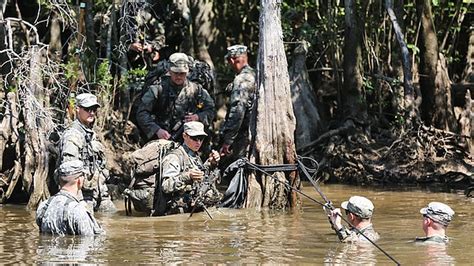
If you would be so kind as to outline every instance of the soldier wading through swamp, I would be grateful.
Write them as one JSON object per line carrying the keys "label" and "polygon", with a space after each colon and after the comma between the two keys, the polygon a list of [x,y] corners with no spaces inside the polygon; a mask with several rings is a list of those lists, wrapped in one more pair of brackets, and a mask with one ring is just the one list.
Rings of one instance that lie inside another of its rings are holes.
{"label": "soldier wading through swamp", "polygon": [[136,166],[134,176],[130,185],[124,192],[128,200],[127,213],[131,211],[130,201],[132,202],[136,210],[149,213],[151,215],[163,215],[207,210],[207,207],[213,206],[221,200],[221,193],[217,190],[216,185],[220,178],[219,172],[216,166],[220,159],[219,153],[213,150],[209,155],[208,160],[203,163],[198,153],[207,135],[201,122],[192,121],[184,123],[182,136],[183,140],[182,146],[169,140],[160,139],[152,141],[139,150],[133,153],[132,157]]}

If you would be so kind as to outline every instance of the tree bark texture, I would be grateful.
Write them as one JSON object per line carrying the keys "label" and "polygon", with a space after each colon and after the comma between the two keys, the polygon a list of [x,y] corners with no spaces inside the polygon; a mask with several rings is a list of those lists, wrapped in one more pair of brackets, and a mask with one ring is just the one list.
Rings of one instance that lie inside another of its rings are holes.
{"label": "tree bark texture", "polygon": [[[0,203],[5,202],[11,195],[20,177],[21,177],[22,167],[19,161],[21,157],[20,150],[20,146],[18,140],[19,135],[18,130],[18,122],[19,112],[15,92],[8,92],[7,97],[5,112],[0,128],[1,132],[0,137],[0,169],[3,170],[10,169],[9,173],[5,176],[0,176],[0,197]],[[4,157],[8,151],[7,146],[13,146],[15,149],[15,153],[16,157],[11,165],[3,165]],[[4,188],[8,189],[5,192]]]}
{"label": "tree bark texture", "polygon": [[39,109],[44,106],[34,93],[38,91],[44,91],[44,87],[42,86],[41,65],[39,62],[41,59],[41,53],[36,45],[31,48],[32,59],[30,73],[30,82],[29,87],[33,93],[31,95],[30,90],[26,89],[20,91],[21,96],[24,108],[23,108],[25,123],[26,134],[25,139],[25,149],[26,153],[25,158],[25,166],[23,176],[23,188],[31,195],[28,204],[28,208],[35,209],[38,203],[42,200],[46,199],[49,195],[47,184],[48,173],[49,169],[49,154],[47,150],[47,142],[45,132],[49,132],[44,120],[38,116]]}
{"label": "tree bark texture", "polygon": [[459,122],[461,135],[466,137],[464,139],[465,141],[466,151],[467,149],[472,157],[474,154],[474,129],[473,131],[474,123],[474,116],[473,107],[470,90],[467,90],[465,96],[465,105],[463,110],[460,115]]}
{"label": "tree bark texture", "polygon": [[409,50],[405,41],[405,37],[401,27],[398,22],[398,19],[393,9],[393,4],[392,0],[386,0],[385,3],[386,9],[392,23],[398,43],[400,47],[401,53],[401,57],[403,73],[404,87],[405,103],[405,107],[409,112],[410,117],[414,115],[414,109],[415,111],[414,102],[414,93],[412,72],[411,57]]}
{"label": "tree bark texture", "polygon": [[345,8],[345,21],[344,44],[343,52],[344,54],[343,66],[344,70],[344,83],[341,98],[343,107],[343,114],[344,118],[355,118],[364,121],[367,119],[367,109],[363,84],[363,78],[361,37],[362,27],[356,8],[356,4],[354,0],[344,0]]}
{"label": "tree bark texture", "polygon": [[470,83],[474,83],[474,27],[471,27],[470,31],[469,32],[469,39],[467,52],[466,57],[466,65],[463,74],[463,81],[466,82]]}
{"label": "tree bark texture", "polygon": [[422,94],[421,111],[421,116],[425,123],[432,125],[440,129],[454,130],[456,126],[454,122],[454,115],[451,106],[451,101],[450,82],[445,65],[444,58],[439,57],[438,40],[433,19],[430,0],[416,0],[416,9],[421,20],[420,43],[420,89]]}
{"label": "tree bark texture", "polygon": [[49,44],[50,48],[49,50],[50,54],[50,57],[53,61],[60,62],[62,58],[62,52],[61,31],[61,27],[60,18],[57,13],[55,9],[51,9],[51,19],[50,36],[50,40]]}
{"label": "tree bark texture", "polygon": [[291,82],[291,89],[293,109],[296,117],[296,126],[295,137],[296,147],[299,148],[304,147],[317,138],[317,134],[320,128],[320,118],[316,103],[316,99],[313,88],[310,81],[306,65],[306,58],[308,51],[308,44],[304,42],[298,45],[293,52],[293,60],[289,70],[289,74]]}
{"label": "tree bark texture", "polygon": [[197,56],[197,58],[204,61],[210,65],[213,70],[214,68],[214,64],[208,50],[209,44],[213,42],[215,33],[214,32],[213,22],[215,15],[213,11],[213,1],[209,0],[191,0],[191,11],[193,22],[193,33],[194,51]]}
{"label": "tree bark texture", "polygon": [[[293,164],[296,160],[296,155],[294,139],[295,126],[296,122],[292,106],[287,62],[283,44],[283,40],[280,16],[280,10],[281,0],[261,0],[260,29],[260,34],[257,73],[257,82],[258,96],[256,108],[255,139],[255,148],[251,159],[262,165],[279,164],[286,163]],[[249,181],[250,187],[245,207],[261,207],[250,204],[257,202],[252,198],[261,198],[261,206],[280,209],[290,206],[295,206],[298,202],[296,193],[286,188],[281,182],[289,182],[292,186],[299,187],[300,183],[296,172],[289,173],[276,173],[272,176],[261,175],[258,183],[261,189],[252,189],[252,185],[257,185],[257,178],[252,177]]]}

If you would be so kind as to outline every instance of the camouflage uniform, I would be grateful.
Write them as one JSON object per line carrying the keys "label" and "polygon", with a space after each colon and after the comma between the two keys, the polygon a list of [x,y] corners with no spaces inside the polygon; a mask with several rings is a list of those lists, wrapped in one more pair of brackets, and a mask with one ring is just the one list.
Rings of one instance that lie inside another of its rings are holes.
{"label": "camouflage uniform", "polygon": [[[191,169],[198,169],[204,172],[209,168],[208,163],[204,164],[198,154],[189,149],[186,145],[183,145],[169,153],[163,160],[163,170],[161,188],[166,198],[166,209],[165,214],[172,214],[189,212],[193,209],[191,205],[193,198],[193,191],[196,187],[193,187],[193,182],[187,173]],[[221,198],[221,194],[217,190],[213,184],[211,188],[207,191],[213,195],[206,196],[215,198],[215,203]]]}
{"label": "camouflage uniform", "polygon": [[[334,222],[333,218],[334,213],[332,213],[330,221],[334,230],[335,230],[341,242],[369,242],[366,237],[373,241],[377,241],[379,237],[378,233],[374,229],[372,224],[370,223],[364,227],[357,229],[353,228],[349,229],[344,226],[340,227]],[[349,212],[356,216],[360,219],[371,219],[374,210],[374,206],[372,202],[367,198],[360,196],[351,196],[348,201],[341,202],[341,207],[347,212]]]}
{"label": "camouflage uniform", "polygon": [[206,90],[199,85],[195,83],[188,81],[183,86],[179,86],[172,85],[169,76],[164,76],[153,83],[142,96],[137,105],[136,118],[138,124],[140,128],[146,135],[148,139],[153,138],[156,132],[161,128],[166,130],[172,134],[178,129],[184,117],[188,113],[196,113],[199,117],[199,121],[203,123],[207,128],[214,119],[215,113],[215,106],[214,101]]}
{"label": "camouflage uniform", "polygon": [[[430,202],[425,208],[420,209],[420,213],[425,217],[423,218],[431,219],[433,223],[439,224],[437,225],[446,228],[452,220],[455,213],[449,206],[443,203],[439,202]],[[435,234],[431,236],[419,237],[415,238],[415,242],[420,243],[428,243],[426,244],[437,243],[444,244],[449,242],[449,238],[445,235],[444,229],[443,232],[436,232],[440,234]]]}
{"label": "camouflage uniform", "polygon": [[377,241],[379,239],[379,235],[374,229],[372,224],[369,225],[363,228],[359,229],[360,233],[356,230],[354,229],[350,229],[350,230],[345,227],[341,228],[341,229],[336,231],[337,234],[341,242],[368,242],[368,240],[361,234],[362,233],[369,238],[369,239],[373,241]]}
{"label": "camouflage uniform", "polygon": [[85,127],[77,118],[64,133],[61,142],[61,162],[65,162],[73,160],[81,160],[85,165],[87,173],[82,190],[84,200],[94,208],[94,210],[99,210],[102,202],[107,201],[102,208],[104,207],[115,209],[108,193],[108,189],[105,183],[107,177],[109,177],[109,173],[106,167],[106,163],[103,144],[96,140],[96,136],[92,129]]}
{"label": "camouflage uniform", "polygon": [[61,190],[47,201],[41,202],[37,210],[36,217],[36,222],[39,227],[41,233],[44,233],[56,235],[90,235],[103,234],[104,231],[93,216],[77,198],[67,191]]}
{"label": "camouflage uniform", "polygon": [[[148,3],[144,0],[130,0],[128,5],[129,11],[134,18],[133,22],[125,27],[128,28],[128,44],[135,43],[139,43],[145,46],[147,45],[152,46],[153,52],[158,52],[161,48],[165,46],[165,27],[163,23],[163,19],[159,18],[153,7],[153,3]],[[152,67],[152,54],[146,51],[140,53],[130,50],[128,54],[129,60],[133,69],[145,65],[148,69]]]}
{"label": "camouflage uniform", "polygon": [[250,142],[249,135],[249,127],[251,111],[256,89],[256,74],[254,69],[247,65],[241,71],[234,79],[233,83],[228,85],[226,91],[230,99],[227,105],[227,112],[225,120],[221,130],[221,141],[225,144],[231,146],[233,151],[232,156],[236,159],[247,156],[248,146]]}
{"label": "camouflage uniform", "polygon": [[415,240],[415,242],[420,243],[436,243],[445,244],[449,242],[449,238],[447,236],[433,235],[435,236],[425,237],[417,237]]}

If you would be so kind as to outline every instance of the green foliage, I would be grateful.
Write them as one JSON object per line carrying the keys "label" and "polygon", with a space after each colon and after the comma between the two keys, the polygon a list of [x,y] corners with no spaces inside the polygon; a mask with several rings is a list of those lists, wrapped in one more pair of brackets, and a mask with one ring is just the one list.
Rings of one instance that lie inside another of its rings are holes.
{"label": "green foliage", "polygon": [[113,4],[114,0],[95,0],[94,6],[94,10],[98,11],[99,12],[103,12],[105,11]]}
{"label": "green foliage", "polygon": [[70,81],[77,80],[78,78],[79,68],[79,64],[77,60],[71,59],[68,63],[64,64],[65,63],[61,64],[61,66],[64,70],[64,75],[66,79]]}
{"label": "green foliage", "polygon": [[147,75],[148,71],[146,69],[140,68],[133,68],[135,69],[130,69],[128,72],[129,77],[133,76],[134,77],[145,77]]}
{"label": "green foliage", "polygon": [[109,70],[109,60],[105,59],[100,63],[98,68],[97,71],[97,75],[96,79],[98,84],[107,91],[109,91],[112,86],[111,80],[112,81],[113,80],[113,76],[111,74]]}
{"label": "green foliage", "polygon": [[421,51],[419,49],[416,45],[412,44],[407,44],[407,48],[411,50],[413,52],[411,53],[415,55],[417,54]]}

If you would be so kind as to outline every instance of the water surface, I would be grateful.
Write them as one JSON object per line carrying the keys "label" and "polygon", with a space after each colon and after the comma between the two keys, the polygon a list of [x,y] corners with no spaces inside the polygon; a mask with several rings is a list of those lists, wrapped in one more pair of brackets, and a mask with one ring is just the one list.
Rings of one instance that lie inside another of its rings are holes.
{"label": "water surface", "polygon": [[[187,215],[177,215],[166,217],[126,217],[122,202],[116,202],[121,211],[110,215],[96,214],[97,218],[108,233],[103,237],[63,237],[41,236],[34,222],[34,212],[27,212],[24,205],[0,205],[0,264],[65,263],[101,263],[113,264],[136,263],[267,263],[299,264],[303,263],[320,264],[391,264],[390,260],[382,252],[370,245],[355,245],[339,243],[337,237],[331,229],[321,207],[303,198],[303,209],[295,211],[276,211],[247,209],[243,210],[226,209],[212,210],[213,221],[204,213],[196,213],[189,220]],[[370,198],[375,204],[374,224],[381,237],[379,245],[402,264],[432,265],[447,264],[471,264],[474,251],[474,238],[471,231],[474,226],[472,207],[474,202],[459,193],[446,193],[415,189],[393,189],[388,191],[380,188],[369,188],[340,185],[323,185],[322,190],[337,206],[352,195],[361,195]],[[457,212],[448,230],[451,241],[448,245],[422,245],[413,243],[414,236],[423,236],[420,209],[431,201],[441,201],[451,206]],[[321,200],[309,184],[305,184],[304,191],[317,200]]]}

